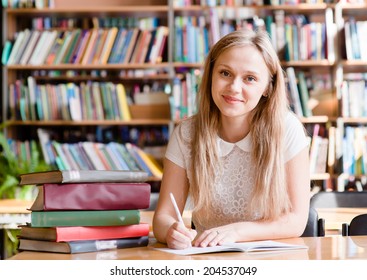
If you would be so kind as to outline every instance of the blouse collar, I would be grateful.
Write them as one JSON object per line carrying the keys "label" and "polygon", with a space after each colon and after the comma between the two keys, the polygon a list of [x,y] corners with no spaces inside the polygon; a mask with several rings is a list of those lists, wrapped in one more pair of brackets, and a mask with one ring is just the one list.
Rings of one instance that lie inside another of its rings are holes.
{"label": "blouse collar", "polygon": [[249,133],[246,137],[239,141],[235,143],[226,142],[226,141],[222,139],[218,136],[217,139],[217,144],[220,157],[223,157],[227,155],[232,151],[235,146],[239,147],[242,151],[249,152],[251,151],[251,136]]}

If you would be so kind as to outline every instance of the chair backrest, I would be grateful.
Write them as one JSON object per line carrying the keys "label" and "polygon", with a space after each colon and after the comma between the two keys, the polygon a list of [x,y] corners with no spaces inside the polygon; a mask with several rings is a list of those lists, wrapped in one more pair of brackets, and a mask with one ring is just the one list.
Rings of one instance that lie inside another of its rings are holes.
{"label": "chair backrest", "polygon": [[357,207],[355,208],[363,207],[367,207],[367,190],[362,192],[319,192],[312,196],[310,203],[311,207],[316,208],[327,208],[348,207]]}
{"label": "chair backrest", "polygon": [[310,237],[325,236],[325,223],[324,219],[320,219],[319,220],[317,211],[312,207],[310,207],[309,212],[308,220],[306,226],[306,227],[301,237]]}
{"label": "chair backrest", "polygon": [[367,235],[367,214],[361,214],[353,218],[349,225],[348,230],[348,235],[352,236],[355,235]]}

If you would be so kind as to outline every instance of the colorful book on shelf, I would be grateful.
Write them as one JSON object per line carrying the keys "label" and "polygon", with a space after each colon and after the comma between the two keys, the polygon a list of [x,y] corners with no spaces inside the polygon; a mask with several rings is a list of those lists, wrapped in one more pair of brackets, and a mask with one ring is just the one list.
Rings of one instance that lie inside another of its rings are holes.
{"label": "colorful book on shelf", "polygon": [[304,72],[300,71],[297,73],[298,81],[298,85],[300,97],[301,104],[304,117],[311,117],[312,115],[312,111],[309,106],[309,100],[310,98],[306,80]]}
{"label": "colorful book on shelf", "polygon": [[23,239],[27,239],[49,241],[59,242],[66,241],[91,240],[104,240],[108,239],[131,238],[135,237],[148,236],[150,228],[149,223],[140,223],[138,224],[120,226],[75,226],[67,227],[69,226],[61,227],[33,227],[29,225],[20,226],[20,231],[18,237]]}
{"label": "colorful book on shelf", "polygon": [[146,165],[153,176],[157,178],[162,179],[163,173],[163,169],[159,164],[153,157],[149,155],[139,147],[135,145],[130,143],[127,143],[125,144],[130,146],[137,154]]}
{"label": "colorful book on shelf", "polygon": [[134,160],[138,165],[141,170],[143,170],[149,174],[149,176],[153,176],[153,174],[149,167],[148,166],[145,162],[141,157],[137,151],[134,147],[133,144],[129,143],[125,143],[125,146],[130,155],[134,158]]}
{"label": "colorful book on shelf", "polygon": [[144,209],[149,208],[151,186],[147,183],[108,183],[97,182],[99,183],[96,183],[45,184],[38,186],[38,194],[30,210],[35,211],[77,210],[121,210]]}
{"label": "colorful book on shelf", "polygon": [[149,242],[148,236],[144,236],[136,238],[126,238],[107,240],[87,240],[75,241],[61,242],[45,241],[37,240],[19,239],[19,251],[39,251],[43,252],[66,253],[72,254],[77,253],[81,253],[94,252],[106,250],[130,248],[147,246]]}
{"label": "colorful book on shelf", "polygon": [[53,171],[38,172],[28,173],[20,175],[20,180],[19,185],[43,184],[46,183],[78,183],[85,182],[83,183],[92,182],[143,182],[148,179],[148,175],[145,171],[131,170],[118,170],[114,171],[110,170],[104,171],[106,170],[51,170]]}
{"label": "colorful book on shelf", "polygon": [[16,58],[22,45],[23,41],[23,40],[26,36],[26,30],[22,30],[17,33],[16,38],[14,42],[9,56],[7,61],[7,65],[13,65],[17,63],[16,60]]}
{"label": "colorful book on shelf", "polygon": [[76,29],[72,31],[72,36],[71,40],[70,45],[66,51],[64,56],[62,57],[61,62],[62,63],[68,63],[71,61],[73,54],[76,49],[80,39],[82,36],[82,30],[80,29]]}
{"label": "colorful book on shelf", "polygon": [[32,30],[31,38],[30,38],[24,51],[20,59],[19,64],[24,65],[28,63],[33,51],[34,51],[35,46],[36,46],[41,33],[39,30]]}
{"label": "colorful book on shelf", "polygon": [[104,45],[99,59],[99,63],[104,64],[105,64],[108,62],[108,58],[110,57],[113,45],[114,45],[115,40],[118,33],[118,28],[116,27],[112,27],[108,32],[106,39],[105,45]]}
{"label": "colorful book on shelf", "polygon": [[19,64],[20,62],[20,60],[25,50],[26,49],[32,34],[31,35],[32,31],[28,29],[25,29],[23,39],[20,45],[19,49],[16,54],[14,58],[14,64]]}
{"label": "colorful book on shelf", "polygon": [[64,211],[34,211],[30,213],[31,219],[31,227],[46,227],[69,226],[118,226],[136,224],[140,224],[140,211],[137,209],[133,210],[86,210]]}
{"label": "colorful book on shelf", "polygon": [[128,104],[126,92],[124,87],[123,84],[120,83],[116,85],[116,87],[117,97],[119,106],[123,120],[128,121],[132,119],[130,111]]}

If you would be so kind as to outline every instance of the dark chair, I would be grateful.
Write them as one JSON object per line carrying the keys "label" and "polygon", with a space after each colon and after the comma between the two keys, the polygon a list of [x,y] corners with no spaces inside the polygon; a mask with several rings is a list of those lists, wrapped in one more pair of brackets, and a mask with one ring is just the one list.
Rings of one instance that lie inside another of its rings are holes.
{"label": "dark chair", "polygon": [[367,235],[367,214],[362,214],[358,215],[351,220],[350,224],[346,223],[345,222],[342,226],[342,235],[345,236],[363,235]]}
{"label": "dark chair", "polygon": [[343,207],[360,208],[367,207],[367,191],[357,192],[338,192],[319,192],[312,196],[310,203],[311,207],[316,208],[334,208]]}
{"label": "dark chair", "polygon": [[318,217],[318,215],[317,210],[310,206],[308,220],[306,226],[306,227],[301,237],[310,237],[325,236],[325,220],[321,218]]}

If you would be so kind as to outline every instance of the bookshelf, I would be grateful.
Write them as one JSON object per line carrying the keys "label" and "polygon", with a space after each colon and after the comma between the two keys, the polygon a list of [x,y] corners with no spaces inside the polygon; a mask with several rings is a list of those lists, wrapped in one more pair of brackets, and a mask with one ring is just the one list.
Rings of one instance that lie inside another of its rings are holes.
{"label": "bookshelf", "polygon": [[[29,39],[24,41],[29,44],[19,44],[19,56],[9,55],[9,60],[3,68],[4,82],[2,86],[3,96],[2,118],[6,124],[6,134],[8,138],[24,141],[39,138],[38,129],[47,130],[59,142],[71,143],[80,140],[96,141],[101,139],[119,142],[136,140],[138,144],[166,145],[167,136],[151,140],[159,134],[167,134],[172,127],[169,104],[134,104],[134,95],[142,93],[168,93],[171,76],[167,58],[167,44],[163,41],[155,43],[159,33],[164,40],[164,30],[168,30],[168,3],[160,0],[146,1],[115,0],[99,1],[63,1],[55,0],[53,6],[22,7],[6,7],[2,14],[4,26],[7,27],[2,36],[4,45],[12,41],[12,50],[16,48],[16,43],[21,35]],[[32,35],[38,39],[26,57],[27,46],[31,44]],[[129,38],[137,44],[120,40],[119,48],[114,49],[118,38]],[[51,56],[53,49],[57,47],[57,41],[60,41],[58,52]],[[86,41],[83,54],[80,50],[84,37]],[[126,53],[117,53],[119,49],[124,49]],[[49,1],[36,1],[38,5]],[[36,56],[38,46],[42,47]],[[146,49],[152,44],[151,50]],[[155,56],[152,49],[156,49]],[[116,54],[113,61],[112,54]]]}
{"label": "bookshelf", "polygon": [[367,63],[367,58],[364,44],[367,28],[367,1],[356,1],[353,3],[349,3],[341,2],[335,5],[335,20],[337,25],[339,45],[338,53],[339,59],[337,64],[336,81],[336,90],[339,107],[339,117],[336,122],[336,132],[341,142],[341,148],[337,149],[337,154],[338,166],[334,169],[337,175],[337,190],[342,191],[349,189],[356,191],[366,190],[365,147],[366,141],[364,137],[367,121],[367,115],[365,111],[364,101],[366,97]]}
{"label": "bookshelf", "polygon": [[[150,0],[138,1],[124,0],[88,1],[54,0],[54,7],[32,8],[8,8],[3,10],[3,24],[8,27],[3,33],[3,43],[10,41],[15,44],[15,37],[20,31],[40,25],[55,24],[49,30],[64,31],[95,29],[111,29],[111,24],[119,21],[115,18],[155,18],[159,22],[158,26],[165,26],[162,37],[166,42],[161,58],[153,62],[138,60],[113,62],[98,60],[75,63],[66,62],[53,64],[41,63],[11,63],[3,66],[3,77],[2,118],[6,122],[8,136],[16,138],[37,138],[37,128],[43,128],[59,132],[59,140],[67,142],[73,134],[94,136],[106,127],[113,139],[122,140],[121,134],[127,135],[133,131],[163,127],[169,132],[179,120],[195,113],[195,93],[200,80],[201,65],[208,49],[217,39],[234,28],[249,26],[267,29],[272,37],[285,71],[292,67],[295,77],[288,76],[289,82],[295,83],[299,97],[306,92],[307,100],[295,100],[292,105],[306,103],[311,109],[312,114],[305,114],[305,108],[300,107],[299,116],[312,137],[316,127],[320,127],[321,136],[329,141],[324,172],[312,173],[312,180],[324,190],[344,190],[343,180],[350,177],[342,169],[344,156],[342,146],[347,126],[367,126],[367,116],[346,115],[344,109],[347,100],[343,96],[347,77],[366,77],[367,63],[365,58],[355,59],[348,59],[345,40],[345,27],[350,18],[360,21],[367,21],[367,2],[359,1],[354,4],[328,1],[321,3],[311,3],[262,5],[248,0],[245,5],[240,1],[176,1]],[[106,118],[30,118],[14,112],[6,105],[11,101],[9,86],[19,80],[24,80],[29,76],[33,77],[36,84],[45,85],[56,91],[52,86],[73,83],[77,85],[101,84],[108,82],[115,84],[123,83],[129,97],[141,92],[150,91],[164,92],[170,96],[169,103],[144,105],[130,103],[129,110],[132,118],[126,119],[116,117]],[[308,35],[311,31],[319,35],[312,39]],[[140,23],[129,21],[135,27]],[[147,143],[140,141],[142,147]]]}
{"label": "bookshelf", "polygon": [[[173,6],[174,21],[171,29],[172,37],[172,62],[176,74],[181,76],[182,87],[186,86],[184,82],[187,78],[184,73],[199,71],[201,64],[200,48],[205,48],[198,38],[196,53],[190,55],[190,47],[185,54],[185,46],[176,46],[185,40],[183,33],[190,34],[189,28],[195,29],[198,34],[206,34],[209,41],[209,46],[226,33],[239,27],[265,28],[272,35],[274,46],[277,50],[284,69],[293,68],[295,75],[293,79],[298,89],[299,76],[301,71],[307,82],[307,95],[313,99],[307,103],[312,102],[312,115],[305,115],[301,108],[298,115],[307,128],[309,135],[313,136],[314,126],[321,127],[323,142],[328,141],[328,129],[338,116],[338,105],[336,97],[336,89],[334,84],[337,68],[336,44],[337,30],[334,15],[334,4],[324,3],[311,4],[305,3],[294,5],[287,4],[277,5],[261,5],[247,0],[247,6],[234,1],[223,5],[212,3],[216,1],[201,1],[201,5],[186,5],[179,0]],[[321,169],[317,172],[312,172],[313,185],[319,186],[323,189],[329,189],[334,188],[334,170],[328,167],[325,148],[324,147],[323,157],[317,160],[323,161]],[[325,37],[318,36],[314,41],[320,41],[318,48],[315,47],[314,53],[309,54],[306,50],[311,43],[304,39],[295,37],[295,35],[308,34],[309,29],[326,33]],[[277,28],[283,28],[283,37],[277,36]],[[181,89],[181,95],[186,94],[184,89]],[[293,33],[289,30],[296,28]],[[288,28],[288,35],[284,30]],[[190,38],[187,43],[190,46]],[[294,93],[299,96],[300,92]]]}

